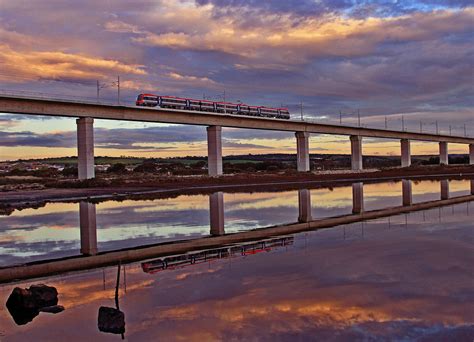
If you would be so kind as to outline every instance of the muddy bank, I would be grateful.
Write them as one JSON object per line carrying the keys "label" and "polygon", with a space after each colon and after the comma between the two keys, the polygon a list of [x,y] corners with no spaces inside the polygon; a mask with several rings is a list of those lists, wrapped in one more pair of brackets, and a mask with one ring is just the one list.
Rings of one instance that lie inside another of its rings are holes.
{"label": "muddy bank", "polygon": [[50,202],[90,200],[96,202],[113,199],[125,199],[130,198],[143,199],[166,198],[177,196],[181,194],[204,194],[222,190],[228,192],[280,191],[301,188],[335,187],[356,181],[371,182],[412,177],[416,179],[434,179],[442,177],[474,179],[474,165],[452,165],[450,166],[430,166],[386,169],[382,170],[367,170],[356,172],[342,172],[274,174],[248,174],[226,175],[214,178],[201,176],[185,177],[156,177],[148,175],[131,179],[126,176],[115,178],[108,184],[106,179],[98,179],[81,182],[74,180],[63,181],[60,188],[48,187],[36,190],[22,190],[3,192],[0,197],[0,214],[8,214],[16,209],[40,207]]}

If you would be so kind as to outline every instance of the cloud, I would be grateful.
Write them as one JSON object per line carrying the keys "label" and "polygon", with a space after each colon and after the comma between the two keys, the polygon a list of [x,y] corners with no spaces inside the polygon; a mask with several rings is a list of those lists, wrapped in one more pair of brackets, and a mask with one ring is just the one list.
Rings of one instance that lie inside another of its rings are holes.
{"label": "cloud", "polygon": [[197,86],[201,84],[214,85],[212,86],[216,85],[216,82],[211,79],[207,77],[201,77],[185,75],[180,74],[176,72],[171,72],[167,74],[168,77],[174,80],[181,81],[183,81],[189,84],[193,84]]}
{"label": "cloud", "polygon": [[139,75],[145,75],[146,73],[141,65],[128,65],[115,60],[109,60],[101,58],[87,56],[56,51],[29,51],[25,52],[15,50],[4,44],[0,44],[0,63],[3,67],[0,77],[3,81],[14,81],[31,78],[36,79],[52,79],[57,80],[66,79],[82,81],[91,81],[108,76],[111,73]]}
{"label": "cloud", "polygon": [[469,31],[474,15],[474,9],[469,8],[457,11],[450,10],[426,13],[416,13],[412,15],[387,18],[369,18],[361,19],[327,16],[316,18],[294,18],[289,15],[266,14],[267,23],[258,28],[245,26],[236,18],[231,16],[214,20],[208,20],[212,15],[201,10],[201,26],[194,30],[175,32],[170,31],[157,33],[142,29],[133,41],[144,45],[201,51],[217,51],[251,59],[277,61],[293,64],[307,63],[311,58],[318,57],[339,56],[343,57],[364,56],[373,53],[377,44],[390,42],[426,40],[452,33]]}

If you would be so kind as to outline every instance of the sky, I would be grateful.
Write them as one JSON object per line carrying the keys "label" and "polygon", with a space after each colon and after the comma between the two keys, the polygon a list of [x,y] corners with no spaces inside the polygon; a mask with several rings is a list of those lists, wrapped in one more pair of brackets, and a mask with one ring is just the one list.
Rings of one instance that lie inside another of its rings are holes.
{"label": "sky", "polygon": [[[356,125],[359,111],[362,126],[401,129],[403,123],[408,130],[436,132],[436,121],[440,132],[464,135],[465,126],[468,135],[474,135],[474,7],[470,1],[458,0],[381,1],[361,0],[298,0],[294,1],[218,0],[173,1],[169,0],[60,1],[56,0],[30,1],[0,0],[0,92],[97,101],[97,80],[101,86],[100,102],[116,102],[116,87],[112,84],[121,76],[121,102],[132,104],[137,94],[143,92],[201,98],[226,99],[255,105],[288,106],[294,119],[300,119],[302,103],[304,119],[322,122]],[[206,155],[205,127],[95,120],[96,155],[159,157],[195,155]],[[23,158],[76,155],[76,128],[74,119],[23,116],[0,113],[0,160]],[[293,134],[262,131],[223,128],[223,154],[295,153],[296,142]],[[310,141],[311,153],[350,153],[349,137],[314,135]],[[399,141],[364,139],[364,154],[399,155]],[[438,148],[436,143],[413,143],[412,149],[415,154],[436,154]],[[467,153],[467,145],[450,145],[451,153]]]}

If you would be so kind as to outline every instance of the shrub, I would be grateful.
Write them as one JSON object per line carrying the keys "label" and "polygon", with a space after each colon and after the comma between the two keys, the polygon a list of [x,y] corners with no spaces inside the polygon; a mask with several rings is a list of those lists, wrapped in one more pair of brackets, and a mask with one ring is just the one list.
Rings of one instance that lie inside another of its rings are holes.
{"label": "shrub", "polygon": [[111,165],[107,170],[108,173],[125,173],[127,172],[125,164],[121,163],[118,163]]}

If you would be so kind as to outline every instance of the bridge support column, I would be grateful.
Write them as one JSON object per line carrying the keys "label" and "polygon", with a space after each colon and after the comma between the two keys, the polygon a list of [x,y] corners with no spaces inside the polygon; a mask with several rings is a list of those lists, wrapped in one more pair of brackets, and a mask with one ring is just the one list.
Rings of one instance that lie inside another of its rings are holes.
{"label": "bridge support column", "polygon": [[208,150],[208,176],[218,176],[223,174],[222,155],[222,127],[218,126],[210,126],[207,128]]}
{"label": "bridge support column", "polygon": [[352,170],[362,170],[363,168],[363,164],[362,143],[362,138],[363,137],[354,135],[350,137],[351,145],[351,166]]}
{"label": "bridge support column", "polygon": [[310,222],[312,219],[311,208],[311,197],[310,190],[306,189],[299,189],[298,192],[299,214],[298,221],[303,223]]}
{"label": "bridge support column", "polygon": [[353,204],[353,208],[352,212],[355,214],[359,214],[363,212],[364,210],[364,199],[363,188],[363,184],[362,182],[352,183]]}
{"label": "bridge support column", "polygon": [[97,244],[97,237],[96,214],[96,206],[94,203],[84,202],[85,201],[79,203],[80,228],[81,248],[80,252],[85,255],[94,255],[98,253]]}
{"label": "bridge support column", "polygon": [[224,203],[223,192],[217,192],[210,195],[209,194],[210,216],[210,234],[214,236],[219,236],[225,234],[224,223]]}
{"label": "bridge support column", "polygon": [[441,188],[441,200],[446,200],[450,198],[449,184],[449,180],[441,180],[440,184]]}
{"label": "bridge support column", "polygon": [[470,165],[474,165],[474,144],[470,144],[469,147],[470,164]]}
{"label": "bridge support column", "polygon": [[411,147],[410,140],[406,139],[401,139],[401,166],[404,167],[409,167],[411,164]]}
{"label": "bridge support column", "polygon": [[402,180],[402,205],[405,206],[410,206],[413,204],[412,189],[412,181],[410,180],[404,180],[406,179]]}
{"label": "bridge support column", "polygon": [[78,176],[79,180],[83,180],[93,178],[95,177],[94,160],[94,145],[93,126],[94,118],[81,118],[76,120],[77,126],[77,136],[78,158]]}
{"label": "bridge support column", "polygon": [[439,145],[439,154],[440,164],[444,165],[448,165],[449,161],[448,156],[448,143],[446,142],[440,142]]}
{"label": "bridge support column", "polygon": [[309,132],[296,132],[295,134],[297,141],[297,171],[302,172],[306,172],[310,171],[310,167],[309,146]]}

